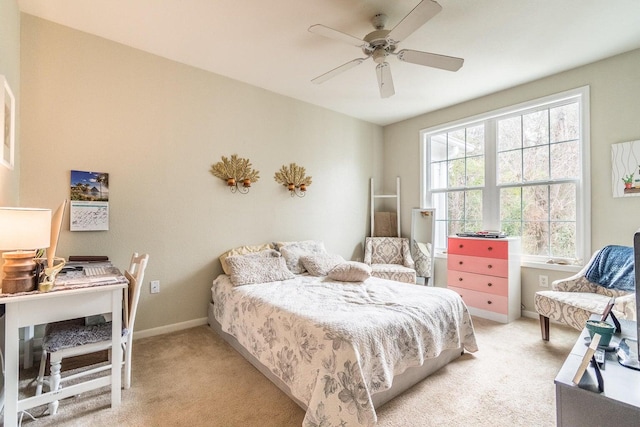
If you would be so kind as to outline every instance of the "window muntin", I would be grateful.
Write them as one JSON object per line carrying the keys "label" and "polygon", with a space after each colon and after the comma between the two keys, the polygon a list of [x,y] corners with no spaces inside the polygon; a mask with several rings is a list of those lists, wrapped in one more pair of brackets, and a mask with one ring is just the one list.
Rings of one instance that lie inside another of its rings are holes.
{"label": "window muntin", "polygon": [[436,248],[445,249],[447,236],[460,232],[499,228],[511,235],[522,236],[523,253],[531,260],[545,261],[551,258],[581,259],[588,250],[588,214],[584,208],[588,195],[588,163],[584,160],[588,152],[588,128],[587,117],[588,99],[584,99],[589,90],[585,88],[541,100],[492,113],[464,122],[424,132],[425,156],[423,165],[425,172],[423,201],[436,208]]}

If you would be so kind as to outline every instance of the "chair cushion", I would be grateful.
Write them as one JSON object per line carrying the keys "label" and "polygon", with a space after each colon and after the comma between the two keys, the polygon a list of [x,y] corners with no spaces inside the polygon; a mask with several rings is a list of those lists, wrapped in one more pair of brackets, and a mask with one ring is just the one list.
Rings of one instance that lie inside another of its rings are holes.
{"label": "chair cushion", "polygon": [[[70,322],[60,322],[56,323],[51,323],[46,325],[42,346],[48,352],[54,352],[63,349],[110,340],[111,336],[112,323],[108,322],[92,325],[87,325]],[[122,333],[122,337],[128,335],[128,330],[123,328]]]}
{"label": "chair cushion", "polygon": [[593,314],[602,314],[607,304],[610,300],[609,296],[596,293],[570,292],[546,291],[540,291],[536,293],[534,303],[538,313],[553,320],[564,323],[576,329],[581,330],[585,327],[586,320]]}
{"label": "chair cushion", "polygon": [[410,268],[395,264],[372,264],[371,267],[372,272],[371,275],[375,277],[391,280],[415,284],[416,282],[416,271]]}

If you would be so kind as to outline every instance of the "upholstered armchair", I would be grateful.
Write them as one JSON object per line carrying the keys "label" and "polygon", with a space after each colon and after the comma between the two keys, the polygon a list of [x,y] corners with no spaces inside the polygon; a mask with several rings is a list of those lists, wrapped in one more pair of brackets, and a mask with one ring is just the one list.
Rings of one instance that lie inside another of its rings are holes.
{"label": "upholstered armchair", "polygon": [[411,283],[416,283],[416,274],[415,265],[412,257],[408,239],[396,237],[367,237],[365,240],[364,263],[368,264],[372,270],[372,276],[397,281]]}
{"label": "upholstered armchair", "polygon": [[549,341],[549,319],[572,326],[571,327],[581,331],[592,314],[602,314],[612,297],[616,299],[612,311],[616,317],[626,319],[635,320],[635,293],[631,291],[605,287],[589,280],[589,272],[595,262],[600,262],[599,255],[605,248],[595,252],[589,262],[581,271],[570,277],[552,282],[552,290],[537,292],[535,296],[535,307],[540,317],[540,322],[542,337],[545,341]]}

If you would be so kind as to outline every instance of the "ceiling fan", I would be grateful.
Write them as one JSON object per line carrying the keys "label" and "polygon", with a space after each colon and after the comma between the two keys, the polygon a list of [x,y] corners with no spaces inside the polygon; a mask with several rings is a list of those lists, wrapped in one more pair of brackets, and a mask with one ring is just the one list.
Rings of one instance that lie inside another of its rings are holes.
{"label": "ceiling fan", "polygon": [[361,39],[320,24],[312,25],[308,30],[313,33],[351,44],[362,49],[365,57],[352,60],[313,79],[313,83],[320,84],[341,73],[354,67],[371,58],[377,63],[376,70],[380,94],[383,99],[392,96],[395,92],[389,64],[386,60],[387,56],[392,55],[405,62],[452,71],[457,71],[462,67],[464,60],[460,58],[407,49],[396,52],[397,45],[442,10],[442,6],[431,0],[423,0],[391,30],[384,29],[388,17],[383,14],[377,14],[371,19],[375,30],[371,32]]}

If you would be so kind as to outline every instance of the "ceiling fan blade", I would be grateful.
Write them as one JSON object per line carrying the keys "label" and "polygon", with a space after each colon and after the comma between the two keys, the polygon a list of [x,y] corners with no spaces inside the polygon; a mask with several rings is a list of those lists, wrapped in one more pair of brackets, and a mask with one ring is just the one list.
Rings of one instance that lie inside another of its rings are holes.
{"label": "ceiling fan blade", "polygon": [[432,67],[450,71],[456,71],[460,69],[464,63],[464,59],[460,58],[418,51],[415,50],[403,49],[396,54],[399,60],[420,65]]}
{"label": "ceiling fan blade", "polygon": [[308,30],[309,32],[323,36],[331,39],[340,41],[348,43],[357,47],[362,47],[369,44],[367,42],[356,37],[325,26],[320,24],[309,26]]}
{"label": "ceiling fan blade", "polygon": [[389,64],[386,61],[377,65],[376,70],[379,86],[380,94],[382,98],[387,98],[395,94],[391,72]]}
{"label": "ceiling fan blade", "polygon": [[389,33],[386,38],[396,44],[403,40],[440,12],[443,8],[437,2],[430,0],[422,0],[411,12],[402,19]]}
{"label": "ceiling fan blade", "polygon": [[319,76],[311,80],[313,83],[318,84],[322,83],[337,75],[358,65],[359,65],[369,57],[365,58],[358,58],[348,62]]}

